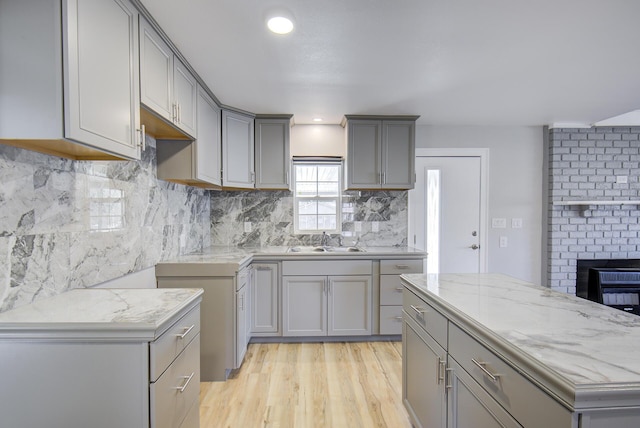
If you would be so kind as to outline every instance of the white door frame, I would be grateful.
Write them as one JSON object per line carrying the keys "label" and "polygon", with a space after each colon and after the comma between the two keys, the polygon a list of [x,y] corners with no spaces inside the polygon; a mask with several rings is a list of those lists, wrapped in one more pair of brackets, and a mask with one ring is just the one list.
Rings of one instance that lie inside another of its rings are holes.
{"label": "white door frame", "polygon": [[[421,157],[480,157],[480,221],[479,230],[480,234],[479,238],[480,253],[479,268],[481,273],[487,272],[488,268],[488,202],[489,198],[488,194],[489,172],[489,148],[416,148],[415,152],[416,158]],[[408,242],[411,243],[410,237],[414,235],[413,222],[411,216],[412,208],[411,199],[409,196],[409,209]]]}

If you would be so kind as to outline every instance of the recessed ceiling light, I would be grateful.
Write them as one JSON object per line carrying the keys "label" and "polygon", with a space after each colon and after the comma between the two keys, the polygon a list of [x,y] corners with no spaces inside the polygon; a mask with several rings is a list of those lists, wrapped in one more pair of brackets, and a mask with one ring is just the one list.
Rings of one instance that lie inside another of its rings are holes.
{"label": "recessed ceiling light", "polygon": [[312,119],[314,120],[312,121],[317,122],[322,122],[323,120],[322,118],[318,117]]}
{"label": "recessed ceiling light", "polygon": [[293,23],[291,19],[287,17],[283,16],[273,16],[267,20],[267,25],[270,31],[277,34],[286,34],[290,33],[293,29]]}

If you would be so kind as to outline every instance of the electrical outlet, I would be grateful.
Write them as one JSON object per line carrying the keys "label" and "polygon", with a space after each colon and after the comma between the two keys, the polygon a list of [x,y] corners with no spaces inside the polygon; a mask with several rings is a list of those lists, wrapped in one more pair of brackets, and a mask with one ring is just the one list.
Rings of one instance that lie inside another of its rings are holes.
{"label": "electrical outlet", "polygon": [[500,236],[499,241],[499,247],[502,248],[506,248],[508,245],[508,240],[507,236]]}
{"label": "electrical outlet", "polygon": [[506,228],[506,218],[493,218],[492,221],[492,228]]}
{"label": "electrical outlet", "polygon": [[521,218],[513,218],[511,223],[511,227],[514,229],[519,229],[523,227],[523,219]]}
{"label": "electrical outlet", "polygon": [[246,233],[250,233],[252,230],[252,223],[248,221],[245,221],[244,224],[244,232]]}
{"label": "electrical outlet", "polygon": [[379,222],[377,221],[373,221],[372,224],[372,232],[378,232],[379,230]]}

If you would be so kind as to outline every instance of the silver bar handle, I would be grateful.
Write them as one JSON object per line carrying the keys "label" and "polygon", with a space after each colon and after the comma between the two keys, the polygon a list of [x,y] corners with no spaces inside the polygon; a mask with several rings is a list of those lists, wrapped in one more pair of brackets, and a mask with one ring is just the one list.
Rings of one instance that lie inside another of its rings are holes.
{"label": "silver bar handle", "polygon": [[496,374],[492,373],[485,367],[488,364],[485,362],[480,362],[472,358],[471,360],[486,376],[490,378],[491,381],[495,383],[499,380],[500,374]]}
{"label": "silver bar handle", "polygon": [[396,264],[395,266],[396,268],[401,270],[405,270],[410,268],[409,265],[405,264]]}
{"label": "silver bar handle", "polygon": [[180,376],[180,379],[186,379],[186,382],[180,387],[175,387],[172,389],[175,389],[179,391],[181,393],[183,393],[194,376],[196,372],[192,372],[190,376]]}
{"label": "silver bar handle", "polygon": [[444,361],[439,357],[438,358],[438,366],[437,371],[438,369],[438,375],[437,384],[441,384],[440,383],[445,381],[446,366],[446,362]]}
{"label": "silver bar handle", "polygon": [[383,172],[381,175],[382,175],[382,183],[380,184],[386,184],[386,173]]}
{"label": "silver bar handle", "polygon": [[410,305],[411,309],[412,309],[418,314],[422,316],[423,315],[426,313],[426,310],[422,308],[417,307],[413,305]]}
{"label": "silver bar handle", "polygon": [[271,269],[270,267],[264,266],[259,266],[255,269],[259,271],[270,271]]}
{"label": "silver bar handle", "polygon": [[394,289],[396,290],[395,291],[399,293],[401,293],[403,291],[403,287],[398,287]]}
{"label": "silver bar handle", "polygon": [[140,138],[139,147],[141,147],[141,152],[144,152],[146,148],[146,128],[144,124],[142,124],[140,129],[139,130],[140,134]]}
{"label": "silver bar handle", "polygon": [[195,324],[194,324],[189,327],[184,327],[185,331],[181,334],[176,334],[175,336],[180,339],[184,339],[191,331],[195,326]]}
{"label": "silver bar handle", "polygon": [[177,103],[173,103],[172,106],[172,122],[177,122]]}
{"label": "silver bar handle", "polygon": [[[446,379],[445,389],[449,389],[453,388],[452,377],[453,377],[454,369],[452,368],[446,368],[445,371],[445,376],[447,380]],[[447,375],[448,373],[448,377]]]}
{"label": "silver bar handle", "polygon": [[402,321],[403,319],[403,317],[401,316],[396,316],[392,318],[395,320]]}
{"label": "silver bar handle", "polygon": [[177,103],[177,121],[180,125],[181,121],[181,104],[179,103]]}

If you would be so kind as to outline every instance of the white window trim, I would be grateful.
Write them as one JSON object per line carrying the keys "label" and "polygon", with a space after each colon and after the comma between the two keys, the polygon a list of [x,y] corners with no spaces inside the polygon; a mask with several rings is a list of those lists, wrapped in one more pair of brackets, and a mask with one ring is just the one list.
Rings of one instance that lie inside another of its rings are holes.
{"label": "white window trim", "polygon": [[[338,234],[342,232],[342,188],[344,180],[344,166],[342,160],[324,160],[312,159],[314,160],[292,161],[293,178],[292,182],[293,186],[294,229],[294,234],[305,234],[310,235],[321,234],[325,232],[328,234]],[[318,196],[312,197],[300,197],[296,196],[297,181],[295,175],[295,165],[306,164],[304,163],[313,165],[328,164],[339,166],[338,196],[334,197],[322,197]],[[336,200],[336,229],[323,229],[311,230],[299,228],[298,213],[298,199],[307,200]]]}

